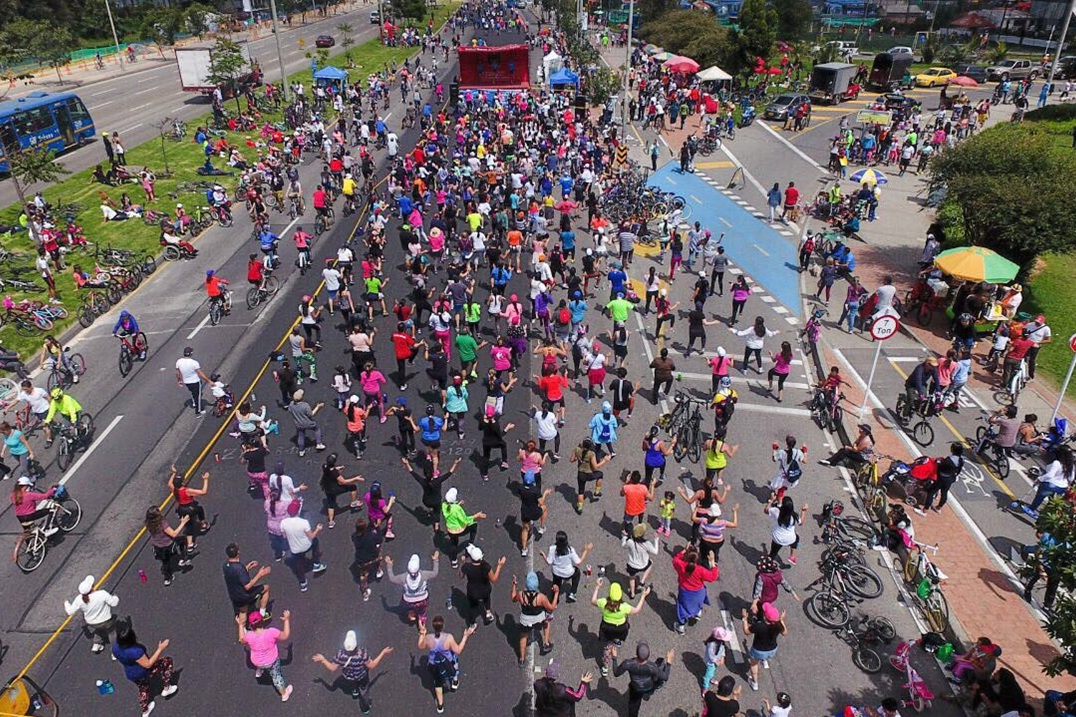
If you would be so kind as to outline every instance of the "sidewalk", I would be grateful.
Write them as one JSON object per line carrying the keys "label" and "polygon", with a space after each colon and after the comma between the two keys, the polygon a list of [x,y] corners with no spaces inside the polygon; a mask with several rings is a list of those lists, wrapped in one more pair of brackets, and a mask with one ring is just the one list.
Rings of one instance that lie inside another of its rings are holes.
{"label": "sidewalk", "polygon": [[[944,585],[953,626],[966,643],[987,634],[1005,649],[999,663],[1015,673],[1031,700],[1040,700],[1046,689],[1066,690],[1076,688],[1076,677],[1048,678],[1041,669],[1059,652],[1044,631],[1038,617],[1018,593],[983,531],[960,505],[960,497],[953,495],[943,511],[915,517],[916,540],[941,547],[935,561],[948,577]],[[896,286],[910,286],[926,230],[932,219],[932,212],[924,209],[916,197],[922,190],[922,179],[909,174],[902,178],[894,178],[884,191],[878,221],[864,224],[862,232],[867,243],[855,245],[858,275],[869,290],[881,284],[884,274],[893,274]],[[848,377],[840,351],[861,351],[874,347],[859,336],[852,336],[835,327],[825,328],[819,347],[823,366],[840,365],[851,385],[846,392],[846,427],[859,422],[856,412],[864,398],[864,387]],[[870,408],[862,420],[874,426],[878,452],[909,462],[921,453],[891,422],[887,412],[872,392]],[[886,347],[917,354],[924,349],[943,355],[949,343],[940,331],[944,326],[938,318],[932,328],[903,324],[909,330],[890,341]],[[693,115],[681,130],[678,121],[658,135],[672,159],[678,159],[680,146],[701,124],[701,115]],[[1043,385],[1032,384],[1036,390],[1021,396],[1021,412],[1036,412],[1044,420],[1050,416],[1055,399]],[[649,168],[650,162],[645,145],[655,134],[632,127],[627,134],[632,158]],[[994,377],[977,368],[967,386],[976,396],[991,397]],[[697,170],[736,165],[740,162],[714,162],[725,156],[716,154],[706,159],[695,158]],[[616,69],[622,62],[622,51],[602,52],[604,60]],[[838,283],[831,306],[839,311],[845,285]],[[805,274],[804,293],[813,293],[813,279]],[[799,148],[788,147],[790,164],[804,161],[792,155]],[[936,442],[927,453],[935,454],[945,441]],[[782,153],[781,143],[773,141],[773,152]],[[814,162],[825,163],[825,157],[813,157]],[[1067,401],[1062,411],[1075,409]],[[758,206],[761,198],[749,197]],[[834,325],[837,314],[828,321]]]}

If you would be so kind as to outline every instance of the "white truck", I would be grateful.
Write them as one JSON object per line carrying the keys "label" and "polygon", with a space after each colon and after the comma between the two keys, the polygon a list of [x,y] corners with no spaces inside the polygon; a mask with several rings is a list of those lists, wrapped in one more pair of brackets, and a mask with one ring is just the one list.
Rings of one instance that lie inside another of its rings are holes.
{"label": "white truck", "polygon": [[[212,47],[184,47],[175,49],[182,91],[209,94],[218,86],[209,80]],[[238,44],[247,63],[245,70],[238,78],[238,87],[220,87],[225,98],[231,97],[237,93],[242,93],[248,85],[260,84],[261,74],[252,61],[247,43],[243,41]]]}

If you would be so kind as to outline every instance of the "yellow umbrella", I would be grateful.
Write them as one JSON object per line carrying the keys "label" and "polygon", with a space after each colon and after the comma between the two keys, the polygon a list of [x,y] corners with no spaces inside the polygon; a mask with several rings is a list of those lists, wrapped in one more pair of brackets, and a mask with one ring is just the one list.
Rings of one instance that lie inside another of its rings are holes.
{"label": "yellow umbrella", "polygon": [[991,283],[1004,283],[1013,280],[1019,271],[1018,265],[987,248],[975,246],[968,246],[951,249],[941,253],[935,258],[935,265],[947,274],[961,280],[970,281],[985,281]]}

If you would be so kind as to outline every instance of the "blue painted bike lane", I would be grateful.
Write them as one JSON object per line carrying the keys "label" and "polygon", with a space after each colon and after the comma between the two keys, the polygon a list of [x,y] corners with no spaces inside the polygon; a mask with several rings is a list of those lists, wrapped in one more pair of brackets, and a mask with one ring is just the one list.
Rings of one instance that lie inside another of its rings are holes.
{"label": "blue painted bike lane", "polygon": [[[801,315],[798,264],[798,249],[796,237],[783,235],[766,221],[755,216],[750,206],[734,195],[725,195],[717,183],[700,174],[680,173],[678,162],[669,162],[650,177],[648,184],[686,198],[691,210],[687,223],[698,222],[715,235],[725,234],[723,245],[731,261],[764,288],[794,316]],[[792,233],[782,225],[774,225],[781,227],[787,233]]]}

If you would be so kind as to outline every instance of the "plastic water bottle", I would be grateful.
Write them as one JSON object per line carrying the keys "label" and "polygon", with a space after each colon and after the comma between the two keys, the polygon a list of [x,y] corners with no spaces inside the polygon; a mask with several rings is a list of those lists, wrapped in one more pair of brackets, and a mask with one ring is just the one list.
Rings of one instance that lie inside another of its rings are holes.
{"label": "plastic water bottle", "polygon": [[108,695],[114,693],[115,689],[112,683],[107,679],[105,680],[97,680],[96,684],[99,694],[102,696]]}
{"label": "plastic water bottle", "polygon": [[446,609],[451,610],[453,609],[453,604],[452,597],[451,593],[447,596],[446,603],[445,602]]}
{"label": "plastic water bottle", "polygon": [[138,575],[141,583],[146,583],[147,581],[147,576],[143,568],[138,570]]}

